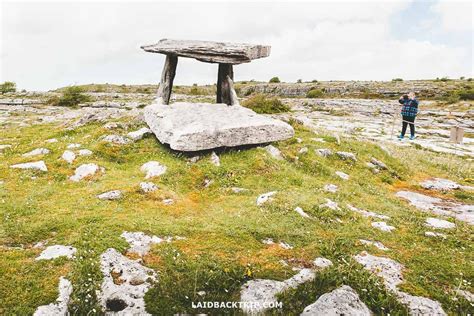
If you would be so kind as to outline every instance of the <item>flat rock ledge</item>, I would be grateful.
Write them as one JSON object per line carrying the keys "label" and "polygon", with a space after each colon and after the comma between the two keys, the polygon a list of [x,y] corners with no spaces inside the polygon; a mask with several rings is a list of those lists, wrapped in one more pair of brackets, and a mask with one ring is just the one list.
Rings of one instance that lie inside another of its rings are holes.
{"label": "flat rock ledge", "polygon": [[60,316],[64,316],[68,315],[68,305],[73,289],[71,282],[63,277],[61,277],[58,288],[59,294],[57,300],[53,303],[47,305],[39,306],[35,312],[33,316],[48,316],[53,315]]}
{"label": "flat rock ledge", "polygon": [[294,135],[294,130],[289,124],[257,113],[247,108],[238,105],[230,106],[224,104],[196,103],[179,102],[169,105],[163,105],[156,103],[147,106],[144,111],[144,118],[149,127],[161,143],[169,144],[171,149],[181,151],[197,151],[223,147],[231,147],[260,144],[283,140],[290,138]]}

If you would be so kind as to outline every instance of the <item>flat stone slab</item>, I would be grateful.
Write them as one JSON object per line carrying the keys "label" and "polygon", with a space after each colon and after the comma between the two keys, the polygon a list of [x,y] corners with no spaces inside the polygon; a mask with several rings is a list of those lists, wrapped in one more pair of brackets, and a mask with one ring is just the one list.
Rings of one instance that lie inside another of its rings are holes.
{"label": "flat stone slab", "polygon": [[151,45],[145,45],[140,47],[147,52],[166,54],[196,59],[203,62],[214,63],[239,64],[249,62],[254,59],[261,58],[269,56],[271,47],[269,46],[239,43],[214,42],[210,41],[185,40],[161,39],[158,43]]}
{"label": "flat stone slab", "polygon": [[235,105],[231,106],[224,104],[195,103],[178,102],[170,105],[164,105],[155,103],[146,107],[144,113],[144,119],[159,141],[169,145],[172,149],[180,151],[197,151],[223,147],[231,147],[266,143],[288,139],[295,135],[292,127],[286,123],[257,113],[247,108]]}

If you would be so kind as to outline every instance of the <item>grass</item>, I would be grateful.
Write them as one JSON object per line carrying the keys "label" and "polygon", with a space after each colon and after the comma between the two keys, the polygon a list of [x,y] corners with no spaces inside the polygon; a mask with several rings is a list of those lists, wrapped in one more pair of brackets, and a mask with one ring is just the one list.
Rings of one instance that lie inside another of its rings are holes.
{"label": "grass", "polygon": [[253,96],[252,96],[242,102],[242,106],[246,107],[251,109],[257,113],[264,114],[281,113],[290,111],[290,107],[287,105],[281,102],[278,98],[274,97],[268,97],[262,94],[258,94]]}
{"label": "grass", "polygon": [[[111,246],[124,253],[128,245],[119,235],[124,231],[141,231],[159,236],[183,236],[187,239],[154,246],[144,260],[145,265],[157,271],[160,280],[145,296],[148,311],[155,314],[190,313],[233,314],[233,310],[194,310],[189,303],[199,300],[238,300],[240,286],[247,280],[255,278],[287,279],[293,275],[292,266],[311,264],[315,257],[324,256],[336,263],[331,269],[318,274],[315,280],[280,295],[284,310],[269,312],[295,316],[322,294],[344,284],[352,286],[375,314],[406,314],[405,310],[381,284],[380,279],[370,275],[350,258],[363,250],[399,261],[405,266],[403,289],[412,294],[425,296],[439,301],[450,315],[473,313],[473,306],[453,293],[459,286],[472,292],[473,286],[461,280],[474,280],[472,227],[458,220],[456,229],[448,232],[446,242],[425,237],[424,219],[431,215],[417,210],[393,195],[399,189],[420,190],[419,181],[430,176],[445,177],[464,184],[472,175],[472,164],[463,159],[410,148],[392,148],[392,157],[373,143],[342,138],[340,146],[331,135],[312,132],[293,122],[300,144],[295,138],[275,144],[286,158],[282,161],[274,160],[262,148],[220,151],[221,167],[211,165],[208,152],[197,162],[190,165],[186,156],[172,152],[151,137],[128,145],[118,146],[101,143],[98,138],[111,132],[94,123],[71,131],[63,131],[55,125],[40,125],[2,130],[2,143],[14,145],[5,151],[0,162],[0,217],[0,314],[32,314],[38,306],[54,302],[60,275],[64,275],[72,281],[74,290],[69,310],[74,315],[101,314],[96,295],[102,279],[98,264],[100,254]],[[40,250],[30,247],[41,239],[53,244],[72,245],[79,249],[76,260],[34,261]],[[153,180],[161,189],[145,195],[138,192],[138,184],[144,179],[139,167],[149,160],[156,160],[169,167],[166,175]],[[10,164],[36,160],[21,157],[22,153],[41,146],[49,148],[52,153],[42,157],[50,170],[46,173],[9,169]],[[347,210],[346,203],[391,216],[389,224],[398,228],[394,234],[387,234],[372,228],[369,220]],[[79,183],[72,182],[67,179],[80,164],[91,162],[106,168],[105,174]],[[89,157],[79,157],[71,167],[59,158],[68,143],[79,143],[95,153]],[[335,157],[324,158],[314,154],[314,149],[323,147],[357,153],[358,162],[343,161]],[[374,176],[364,164],[372,157],[385,162],[390,169]],[[124,190],[124,199],[117,201],[99,201],[95,195],[111,189]],[[378,240],[391,249],[388,253],[360,245],[358,239]],[[273,201],[260,207],[255,206],[256,196],[269,191],[278,191]],[[261,244],[263,237],[284,241],[295,247],[289,250]],[[326,197],[338,202],[343,210],[333,212],[320,208]],[[452,192],[442,196],[467,202],[473,198],[464,192]],[[340,189],[336,194],[324,193],[323,186],[328,183],[339,185]],[[313,219],[304,219],[293,210],[297,206],[302,207]],[[344,182],[333,173],[338,170],[348,173],[352,179]],[[246,192],[235,194],[229,189],[234,186],[248,188]],[[165,198],[176,199],[173,205],[165,206],[160,201]],[[313,137],[324,137],[326,144],[312,142]],[[55,137],[60,142],[49,144],[43,141]],[[309,152],[301,155],[297,151],[305,145]],[[204,186],[205,178],[215,180],[209,187]],[[290,262],[289,266],[281,265],[281,259]]]}

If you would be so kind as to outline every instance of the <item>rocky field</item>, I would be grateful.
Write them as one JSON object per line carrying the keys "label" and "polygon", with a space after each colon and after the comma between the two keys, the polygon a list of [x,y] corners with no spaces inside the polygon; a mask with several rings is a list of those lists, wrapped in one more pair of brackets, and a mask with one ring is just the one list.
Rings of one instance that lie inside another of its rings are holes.
{"label": "rocky field", "polygon": [[[153,100],[153,86],[89,86],[91,101],[74,108],[49,105],[45,101],[61,92],[8,94],[0,97],[0,314],[17,315],[114,314],[142,314],[167,315],[175,313],[316,315],[333,311],[346,314],[416,315],[473,314],[474,251],[473,246],[474,200],[474,118],[472,100],[446,105],[442,91],[459,90],[467,81],[424,83],[423,94],[431,100],[421,100],[421,111],[417,121],[418,139],[397,141],[400,125],[397,96],[415,82],[367,83],[238,84],[239,94],[243,99],[260,92],[279,96],[290,111],[268,115],[290,122],[297,134],[292,139],[268,145],[184,154],[172,151],[157,141],[142,121],[143,108]],[[177,87],[173,100],[212,101],[212,87]],[[465,134],[463,144],[449,143],[450,128],[454,126],[463,127]],[[305,98],[315,84],[325,89],[321,98]],[[230,303],[210,308],[203,303],[217,301]]]}

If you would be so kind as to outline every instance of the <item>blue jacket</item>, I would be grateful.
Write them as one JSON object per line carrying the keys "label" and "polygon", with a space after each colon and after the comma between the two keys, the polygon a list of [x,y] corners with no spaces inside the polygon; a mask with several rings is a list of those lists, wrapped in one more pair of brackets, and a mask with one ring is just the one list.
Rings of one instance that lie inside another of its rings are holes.
{"label": "blue jacket", "polygon": [[402,116],[414,117],[417,115],[418,111],[418,104],[419,104],[418,100],[414,99],[408,99],[406,100],[402,98],[403,99],[399,99],[399,103],[403,104],[401,111]]}

